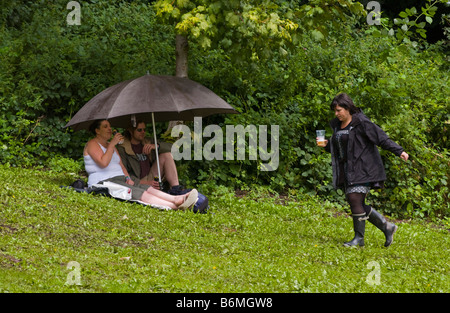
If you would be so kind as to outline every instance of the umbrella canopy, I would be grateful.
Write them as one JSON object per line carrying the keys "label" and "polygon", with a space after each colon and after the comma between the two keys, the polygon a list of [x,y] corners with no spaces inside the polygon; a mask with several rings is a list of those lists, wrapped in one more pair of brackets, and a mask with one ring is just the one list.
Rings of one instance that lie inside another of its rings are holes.
{"label": "umbrella canopy", "polygon": [[161,121],[182,120],[186,121],[193,120],[197,116],[203,117],[221,113],[238,113],[226,102],[209,89],[198,83],[187,78],[161,75],[151,75],[147,74],[138,78],[125,81],[112,86],[99,93],[83,106],[73,117],[65,127],[71,127],[75,130],[88,129],[93,120],[102,119],[108,119],[112,126],[116,127],[127,128],[131,125],[131,116],[135,116],[136,120],[152,122],[152,113],[155,121]]}

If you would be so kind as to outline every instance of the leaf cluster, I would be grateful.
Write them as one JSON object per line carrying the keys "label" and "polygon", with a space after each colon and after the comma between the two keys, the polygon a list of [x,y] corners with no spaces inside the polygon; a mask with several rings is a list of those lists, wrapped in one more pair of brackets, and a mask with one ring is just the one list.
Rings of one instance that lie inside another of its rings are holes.
{"label": "leaf cluster", "polygon": [[380,18],[382,27],[382,30],[378,30],[374,33],[376,36],[387,35],[395,37],[399,42],[412,40],[423,39],[427,39],[426,28],[426,24],[433,24],[433,19],[438,9],[437,5],[447,3],[443,0],[427,0],[424,7],[417,9],[416,7],[408,8],[400,12],[398,17],[391,20],[387,18]]}

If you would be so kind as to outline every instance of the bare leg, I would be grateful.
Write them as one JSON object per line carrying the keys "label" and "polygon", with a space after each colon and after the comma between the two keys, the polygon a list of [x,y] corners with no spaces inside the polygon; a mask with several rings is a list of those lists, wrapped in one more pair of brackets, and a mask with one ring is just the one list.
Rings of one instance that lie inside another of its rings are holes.
{"label": "bare leg", "polygon": [[176,205],[174,202],[165,200],[158,197],[150,193],[146,192],[145,191],[142,195],[141,200],[142,201],[149,204],[161,205],[169,207],[173,209],[179,208],[177,207],[180,205]]}
{"label": "bare leg", "polygon": [[161,191],[156,189],[152,187],[151,187],[147,189],[146,193],[148,193],[162,200],[167,201],[173,203],[177,206],[181,205],[185,200],[188,197],[189,193],[182,195],[178,196],[174,196]]}
{"label": "bare leg", "polygon": [[[161,176],[165,178],[171,187],[174,186],[179,185],[179,182],[178,175],[175,162],[171,153],[167,152],[159,155],[159,160],[160,166]],[[153,162],[151,169],[152,176],[158,176],[157,163]]]}

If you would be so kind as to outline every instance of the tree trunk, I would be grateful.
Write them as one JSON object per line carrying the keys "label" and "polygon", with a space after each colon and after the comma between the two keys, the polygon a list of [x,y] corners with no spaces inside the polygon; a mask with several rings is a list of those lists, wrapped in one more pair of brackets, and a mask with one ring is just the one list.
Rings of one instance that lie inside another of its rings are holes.
{"label": "tree trunk", "polygon": [[[180,35],[176,35],[176,77],[188,77],[188,52],[189,48],[187,36]],[[178,124],[183,124],[183,121],[170,121],[167,129],[166,133],[170,133],[172,128]]]}
{"label": "tree trunk", "polygon": [[188,53],[189,47],[187,37],[182,35],[176,35],[176,76],[179,77],[188,77]]}

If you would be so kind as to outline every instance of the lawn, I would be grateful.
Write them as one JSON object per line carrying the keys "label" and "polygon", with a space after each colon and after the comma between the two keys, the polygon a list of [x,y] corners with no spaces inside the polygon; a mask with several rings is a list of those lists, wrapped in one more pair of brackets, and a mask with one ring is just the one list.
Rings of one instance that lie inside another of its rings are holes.
{"label": "lawn", "polygon": [[398,221],[399,228],[392,246],[384,249],[384,235],[372,225],[368,223],[364,248],[344,248],[341,243],[352,238],[351,218],[332,204],[315,197],[299,194],[275,198],[257,188],[239,196],[225,187],[199,187],[200,191],[209,196],[211,207],[207,214],[195,214],[189,211],[162,211],[142,205],[117,201],[109,198],[80,193],[60,187],[73,181],[74,177],[69,174],[0,166],[0,275],[0,292],[29,293],[68,292],[96,293],[111,292],[144,293],[163,292],[177,293],[204,292],[300,293],[321,292],[379,292],[448,293],[450,289],[448,248],[450,244],[448,222],[430,223],[423,221]]}

